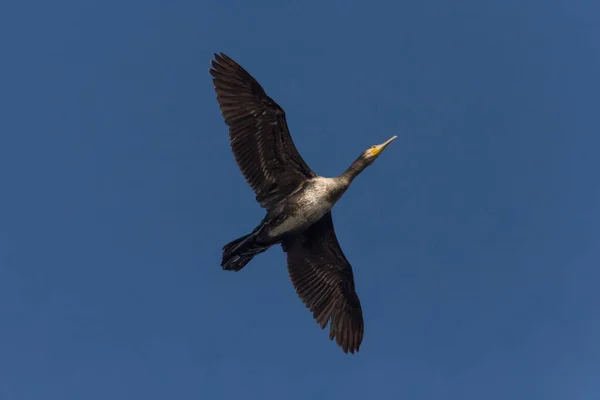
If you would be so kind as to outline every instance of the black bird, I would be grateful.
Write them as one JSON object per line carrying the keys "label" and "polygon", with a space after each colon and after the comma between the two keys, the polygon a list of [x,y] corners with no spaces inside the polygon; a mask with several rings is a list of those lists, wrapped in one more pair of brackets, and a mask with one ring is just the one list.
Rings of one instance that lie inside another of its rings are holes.
{"label": "black bird", "polygon": [[224,270],[239,271],[258,254],[277,244],[281,244],[287,258],[287,266],[291,281],[303,303],[311,310],[316,321],[323,329],[330,320],[330,340],[335,339],[345,353],[358,351],[363,339],[364,326],[361,305],[356,293],[352,268],[342,251],[336,237],[332,220],[331,209],[349,187],[354,178],[375,161],[396,136],[379,145],[374,145],[362,153],[342,175],[332,178],[318,176],[308,166],[297,151],[289,132],[284,111],[249,73],[226,54],[215,54],[210,71],[222,116],[229,127],[230,145],[237,163],[245,179],[255,192],[257,201],[266,211],[266,216],[252,232],[224,245],[221,265]]}

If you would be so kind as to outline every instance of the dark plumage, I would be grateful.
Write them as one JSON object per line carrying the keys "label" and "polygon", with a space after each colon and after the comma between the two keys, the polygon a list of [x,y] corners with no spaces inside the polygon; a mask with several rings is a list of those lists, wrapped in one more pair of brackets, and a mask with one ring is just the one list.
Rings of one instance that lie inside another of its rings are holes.
{"label": "dark plumage", "polygon": [[331,209],[344,193],[357,175],[374,161],[394,138],[368,149],[339,177],[326,178],[316,175],[303,160],[295,147],[288,128],[284,110],[268,96],[258,82],[230,57],[216,53],[210,70],[221,112],[229,129],[230,145],[237,163],[245,179],[255,192],[257,201],[266,211],[265,217],[252,232],[233,241],[224,246],[221,266],[227,270],[239,271],[258,254],[279,243],[287,256],[287,265],[291,281],[299,297],[312,312],[317,323],[323,328],[330,322],[330,335],[345,352],[355,353],[362,343],[364,328],[361,305],[355,290],[352,268],[342,251],[336,237],[332,220]]}

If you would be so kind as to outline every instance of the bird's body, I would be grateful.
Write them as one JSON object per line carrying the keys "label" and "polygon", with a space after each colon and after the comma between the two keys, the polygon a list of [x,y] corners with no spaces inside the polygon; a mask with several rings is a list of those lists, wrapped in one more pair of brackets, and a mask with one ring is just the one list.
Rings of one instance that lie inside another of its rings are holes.
{"label": "bird's body", "polygon": [[395,137],[362,153],[341,176],[330,178],[318,176],[311,170],[298,153],[290,136],[284,112],[264,91],[257,81],[232,59],[223,54],[215,55],[211,73],[221,111],[229,128],[231,147],[241,172],[256,194],[256,199],[266,211],[265,217],[253,231],[225,245],[221,266],[227,270],[239,271],[257,255],[280,243],[286,255],[290,278],[298,294],[323,329],[330,320],[330,339],[335,339],[345,352],[358,351],[363,337],[364,328],[361,305],[355,290],[352,268],[341,250],[334,231],[331,210],[346,191],[356,176],[375,160]]}
{"label": "bird's body", "polygon": [[[244,235],[243,239],[251,238],[256,245],[255,249],[263,251],[276,244],[283,243],[284,239],[291,238],[306,231],[332,209],[334,205],[349,186],[347,180],[339,178],[329,178],[317,176],[300,183],[297,188],[286,197],[269,208],[264,218],[249,237]],[[246,265],[239,262],[242,258],[228,256],[236,251],[232,246],[229,251],[224,252],[223,262],[222,266],[226,269],[239,270]],[[231,242],[235,245],[242,243],[246,245],[250,243],[248,240],[244,242]]]}
{"label": "bird's body", "polygon": [[300,184],[297,191],[293,193],[269,212],[276,222],[272,223],[269,233],[269,237],[276,239],[280,239],[286,235],[296,234],[301,233],[316,222],[332,209],[334,205],[348,187],[343,181],[335,178],[315,177]]}

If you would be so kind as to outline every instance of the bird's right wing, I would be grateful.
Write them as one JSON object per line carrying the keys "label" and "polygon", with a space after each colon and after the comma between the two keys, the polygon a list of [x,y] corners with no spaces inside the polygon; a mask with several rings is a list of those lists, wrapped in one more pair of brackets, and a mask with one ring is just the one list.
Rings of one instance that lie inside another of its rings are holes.
{"label": "bird's right wing", "polygon": [[297,293],[305,305],[311,310],[316,321],[323,329],[330,320],[330,340],[336,338],[336,342],[346,353],[358,351],[363,339],[364,327],[361,304],[355,290],[354,280],[352,268],[341,249],[334,230],[331,212],[330,211],[301,235],[285,240],[282,244],[283,249],[287,254],[287,261],[289,274]]}
{"label": "bird's right wing", "polygon": [[284,110],[267,95],[259,83],[244,69],[225,54],[215,54],[210,71],[221,112],[229,128],[230,144],[237,163],[247,182],[256,193],[256,199],[263,207],[268,208],[270,204],[286,197],[303,181],[316,176],[302,158],[292,140],[287,124]]}

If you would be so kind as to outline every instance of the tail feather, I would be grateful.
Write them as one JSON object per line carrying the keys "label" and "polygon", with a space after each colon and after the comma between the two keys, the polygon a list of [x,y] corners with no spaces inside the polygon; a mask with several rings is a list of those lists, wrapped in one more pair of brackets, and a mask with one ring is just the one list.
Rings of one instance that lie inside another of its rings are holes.
{"label": "tail feather", "polygon": [[271,246],[258,244],[255,239],[254,232],[243,236],[230,242],[223,247],[223,253],[221,265],[223,269],[227,270],[238,271],[240,270],[253,259],[253,257],[267,250]]}

